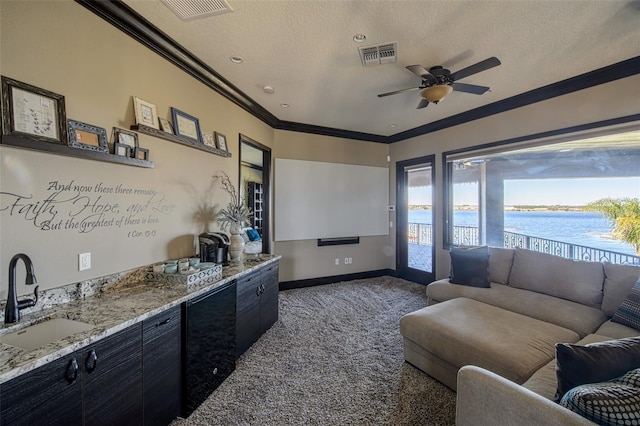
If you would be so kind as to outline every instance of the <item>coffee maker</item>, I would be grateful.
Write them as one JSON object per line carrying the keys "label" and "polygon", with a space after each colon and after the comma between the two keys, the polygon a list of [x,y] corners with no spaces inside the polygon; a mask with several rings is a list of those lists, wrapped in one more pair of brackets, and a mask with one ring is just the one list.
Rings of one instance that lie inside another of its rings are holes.
{"label": "coffee maker", "polygon": [[201,262],[213,262],[225,266],[229,264],[228,257],[228,251],[230,243],[230,239],[225,233],[203,233],[199,235],[200,258]]}

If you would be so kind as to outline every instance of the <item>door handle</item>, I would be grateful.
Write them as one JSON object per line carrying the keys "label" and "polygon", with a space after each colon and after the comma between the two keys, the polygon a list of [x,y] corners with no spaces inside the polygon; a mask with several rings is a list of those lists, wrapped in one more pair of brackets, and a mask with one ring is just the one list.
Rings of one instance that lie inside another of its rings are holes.
{"label": "door handle", "polygon": [[92,372],[96,369],[97,365],[97,355],[95,351],[96,350],[91,350],[85,362],[85,366],[88,372],[90,373]]}
{"label": "door handle", "polygon": [[79,367],[77,362],[75,358],[73,358],[68,364],[67,368],[65,372],[65,379],[66,379],[68,383],[72,383],[77,379]]}

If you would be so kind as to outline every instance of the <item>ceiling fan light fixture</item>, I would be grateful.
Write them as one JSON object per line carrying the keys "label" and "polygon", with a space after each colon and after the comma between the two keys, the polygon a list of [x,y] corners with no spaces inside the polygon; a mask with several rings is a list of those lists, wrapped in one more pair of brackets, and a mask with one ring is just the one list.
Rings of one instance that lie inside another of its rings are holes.
{"label": "ceiling fan light fixture", "polygon": [[420,92],[420,96],[430,102],[436,104],[445,98],[449,94],[453,91],[453,87],[449,85],[445,84],[438,84],[427,87]]}

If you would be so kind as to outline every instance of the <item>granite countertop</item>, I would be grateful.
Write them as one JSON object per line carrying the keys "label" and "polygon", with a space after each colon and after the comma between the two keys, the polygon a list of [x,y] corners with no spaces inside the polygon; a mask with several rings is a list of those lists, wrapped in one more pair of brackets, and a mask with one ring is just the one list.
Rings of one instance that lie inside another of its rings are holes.
{"label": "granite countertop", "polygon": [[281,256],[261,254],[224,267],[222,271],[222,278],[213,283],[189,285],[144,280],[121,286],[115,286],[92,296],[76,300],[36,312],[23,315],[19,323],[3,329],[1,334],[6,334],[33,324],[56,318],[64,318],[83,322],[95,326],[91,330],[76,334],[31,351],[27,351],[0,342],[0,384],[45,364],[75,351],[168,309],[200,295],[261,267],[279,260]]}

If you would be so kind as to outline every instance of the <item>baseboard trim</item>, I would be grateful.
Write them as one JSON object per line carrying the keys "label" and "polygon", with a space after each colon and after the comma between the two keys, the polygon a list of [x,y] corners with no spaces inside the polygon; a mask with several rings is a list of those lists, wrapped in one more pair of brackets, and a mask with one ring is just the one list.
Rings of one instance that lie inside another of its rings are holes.
{"label": "baseboard trim", "polygon": [[300,280],[281,282],[279,284],[279,290],[285,290],[329,284],[342,281],[349,281],[359,279],[373,278],[383,276],[396,276],[396,271],[391,269],[383,269],[379,270],[369,271],[350,274],[323,277]]}

